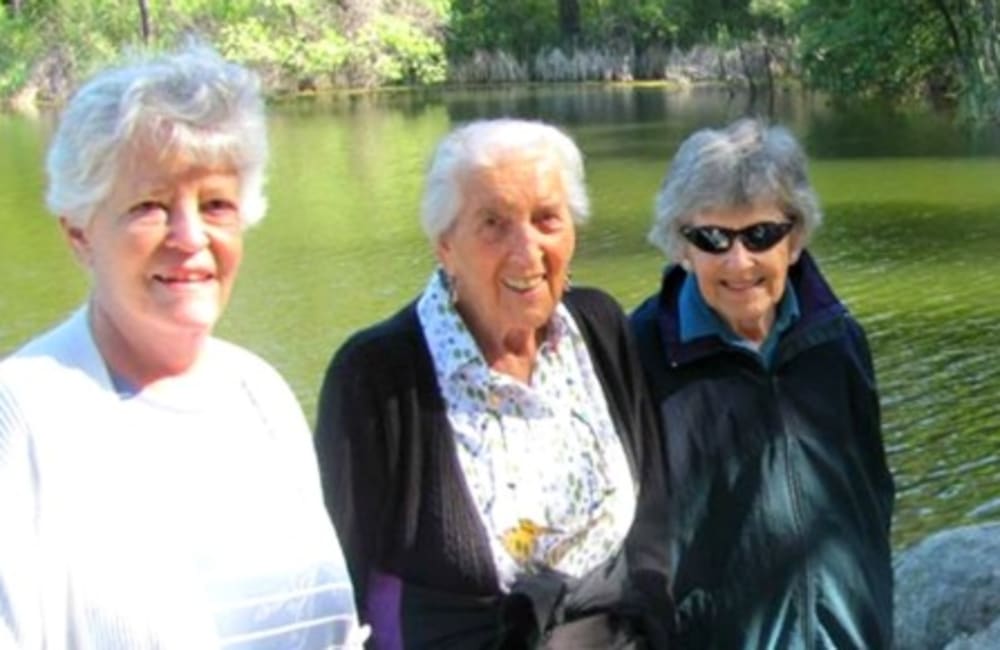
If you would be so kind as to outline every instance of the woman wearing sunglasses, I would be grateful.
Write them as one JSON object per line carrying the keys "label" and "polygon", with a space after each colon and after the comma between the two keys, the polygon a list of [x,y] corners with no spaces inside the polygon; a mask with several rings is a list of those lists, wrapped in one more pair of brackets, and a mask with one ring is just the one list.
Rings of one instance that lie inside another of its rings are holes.
{"label": "woman wearing sunglasses", "polygon": [[650,240],[678,264],[667,266],[659,291],[634,312],[632,322],[668,449],[672,503],[671,541],[673,586],[683,647],[740,649],[777,648],[889,648],[892,635],[892,579],[889,532],[894,490],[881,437],[879,403],[870,354],[863,330],[835,295],[804,247],[822,219],[817,198],[807,179],[805,155],[788,131],[745,118],[721,130],[700,130],[683,142],[657,195]]}

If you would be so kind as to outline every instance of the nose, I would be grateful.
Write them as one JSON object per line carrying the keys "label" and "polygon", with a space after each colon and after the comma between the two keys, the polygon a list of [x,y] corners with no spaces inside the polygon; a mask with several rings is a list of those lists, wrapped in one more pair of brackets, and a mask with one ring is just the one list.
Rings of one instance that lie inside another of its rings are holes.
{"label": "nose", "polygon": [[171,209],[168,224],[167,242],[174,247],[186,251],[197,251],[207,245],[208,239],[203,220],[197,205],[188,201],[178,201]]}
{"label": "nose", "polygon": [[529,219],[524,223],[516,225],[512,230],[510,246],[511,256],[529,268],[542,258],[542,249],[539,240],[539,233]]}
{"label": "nose", "polygon": [[724,255],[725,256],[724,263],[729,267],[741,269],[748,268],[754,265],[754,258],[752,253],[747,250],[740,239],[736,238],[731,247]]}

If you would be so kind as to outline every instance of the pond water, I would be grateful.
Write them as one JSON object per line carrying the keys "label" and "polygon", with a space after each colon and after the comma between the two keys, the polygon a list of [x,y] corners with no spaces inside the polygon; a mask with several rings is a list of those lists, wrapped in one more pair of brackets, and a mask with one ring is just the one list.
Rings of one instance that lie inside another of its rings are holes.
{"label": "pond water", "polygon": [[[435,142],[456,123],[477,117],[511,115],[542,118],[561,124],[575,137],[586,157],[594,217],[582,231],[573,269],[574,283],[601,285],[629,309],[655,289],[664,261],[645,241],[652,197],[679,142],[695,128],[726,123],[746,111],[745,99],[717,89],[675,93],[657,87],[558,86],[451,92],[381,94],[311,100],[271,106],[270,215],[248,235],[247,254],[233,300],[218,330],[220,335],[250,347],[276,365],[288,378],[311,418],[321,377],[332,352],[350,332],[392,313],[420,291],[434,263],[417,221],[422,171]],[[899,491],[893,542],[900,548],[935,530],[954,525],[1000,519],[1000,175],[1000,131],[972,132],[956,128],[948,116],[922,111],[898,112],[875,106],[833,107],[822,98],[786,90],[776,97],[772,115],[801,138],[811,158],[811,177],[822,198],[826,219],[811,248],[836,289],[869,332],[880,382],[885,436]],[[0,355],[59,320],[84,299],[87,285],[43,207],[43,156],[53,119],[0,116],[0,214],[5,222],[1,246]]]}

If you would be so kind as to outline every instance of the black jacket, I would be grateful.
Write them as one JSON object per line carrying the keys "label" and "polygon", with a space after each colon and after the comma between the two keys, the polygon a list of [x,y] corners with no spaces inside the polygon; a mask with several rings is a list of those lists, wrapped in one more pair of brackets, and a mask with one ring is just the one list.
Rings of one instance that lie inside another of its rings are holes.
{"label": "black jacket", "polygon": [[632,314],[631,321],[666,441],[672,501],[673,594],[678,610],[681,647],[722,649],[853,648],[872,650],[891,647],[893,601],[889,535],[894,489],[881,438],[879,400],[868,346],[863,331],[833,293],[806,252],[788,274],[800,304],[801,318],[779,341],[770,371],[752,352],[724,344],[717,336],[707,336],[683,344],[679,337],[678,296],[686,274],[679,266],[666,269],[660,293],[648,299]]}
{"label": "black jacket", "polygon": [[[525,585],[534,602],[500,592],[488,538],[464,481],[444,403],[414,303],[387,320],[352,336],[337,352],[327,372],[320,396],[315,438],[326,503],[340,537],[362,619],[373,626],[377,648],[451,648],[530,647],[538,640],[539,629],[529,629],[532,622],[545,626],[607,613],[616,621],[647,628],[657,648],[666,644],[657,627],[669,618],[665,532],[665,483],[662,450],[627,320],[619,308],[608,296],[590,289],[574,289],[563,298],[583,334],[631,468],[642,490],[623,561],[570,586],[553,620],[541,613],[535,621],[529,608],[552,595],[549,583]],[[562,647],[587,647],[579,636],[568,636]],[[592,630],[580,633],[587,639],[595,638]]]}

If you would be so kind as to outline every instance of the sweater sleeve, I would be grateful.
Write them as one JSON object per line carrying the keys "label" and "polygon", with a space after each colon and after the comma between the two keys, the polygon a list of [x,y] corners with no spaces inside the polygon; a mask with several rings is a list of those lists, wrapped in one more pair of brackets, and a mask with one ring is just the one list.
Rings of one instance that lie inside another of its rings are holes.
{"label": "sweater sleeve", "polygon": [[607,398],[619,413],[622,440],[630,448],[639,488],[635,517],[626,542],[626,549],[631,577],[629,604],[643,621],[649,644],[655,648],[667,648],[672,626],[673,608],[669,593],[668,508],[667,467],[662,444],[632,332],[621,308],[609,297],[595,291],[591,297],[576,304],[589,331],[590,349],[595,365],[601,369],[602,380]]}
{"label": "sweater sleeve", "polygon": [[672,631],[673,607],[669,585],[669,535],[667,463],[661,437],[631,330],[623,313],[617,313],[616,318],[616,336],[623,366],[623,376],[628,379],[627,395],[631,398],[632,434],[640,469],[640,487],[635,518],[629,537],[629,557],[634,595],[640,605],[650,648],[667,648]]}
{"label": "sweater sleeve", "polygon": [[376,359],[366,357],[361,346],[349,340],[335,356],[326,373],[319,397],[316,431],[314,438],[326,507],[334,523],[345,557],[354,588],[354,593],[358,614],[365,619],[369,580],[380,549],[380,526],[386,515],[386,497],[391,476],[388,451],[384,442],[386,433],[382,424],[383,410],[379,407],[376,387],[378,383],[372,369]]}
{"label": "sweater sleeve", "polygon": [[246,377],[252,378],[254,397],[262,411],[262,416],[272,422],[279,454],[288,460],[281,463],[283,479],[293,491],[297,509],[302,515],[299,531],[323,546],[324,560],[332,571],[328,576],[329,586],[338,593],[347,592],[348,596],[335,598],[336,606],[332,613],[342,624],[344,636],[334,636],[335,647],[358,648],[365,632],[357,623],[357,614],[345,561],[339,540],[324,508],[316,457],[310,429],[292,389],[277,370],[251,353],[241,351],[247,360]]}
{"label": "sweater sleeve", "polygon": [[15,647],[31,648],[44,646],[40,585],[42,581],[37,526],[36,478],[31,459],[31,446],[28,428],[12,395],[0,380],[0,519],[3,523],[0,538],[0,648]]}

